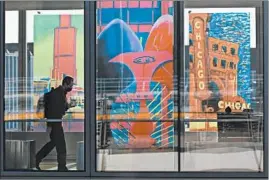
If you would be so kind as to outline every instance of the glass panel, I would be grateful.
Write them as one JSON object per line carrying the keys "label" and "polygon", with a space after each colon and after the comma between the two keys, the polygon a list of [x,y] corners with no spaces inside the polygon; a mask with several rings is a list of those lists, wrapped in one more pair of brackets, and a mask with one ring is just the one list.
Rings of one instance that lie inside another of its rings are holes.
{"label": "glass panel", "polygon": [[[258,172],[263,171],[263,77],[262,67],[263,61],[260,51],[256,46],[255,34],[256,30],[255,8],[233,8],[233,10],[222,8],[205,8],[201,9],[185,9],[185,31],[191,26],[192,29],[185,34],[185,46],[189,42],[188,38],[192,38],[193,46],[188,46],[189,52],[194,58],[194,63],[189,63],[185,73],[185,86],[187,86],[184,91],[185,97],[183,118],[184,122],[184,135],[181,146],[184,146],[184,152],[181,152],[181,171],[235,171]],[[213,59],[213,67],[209,62],[206,58]],[[260,55],[256,57],[256,53],[250,53],[255,50]],[[219,65],[217,63],[217,58],[221,61]],[[218,45],[221,49],[216,48]]]}
{"label": "glass panel", "polygon": [[[175,107],[174,88],[176,80],[173,73],[173,18],[171,9],[173,4],[172,2],[150,1],[118,1],[116,5],[106,6],[102,2],[97,2],[97,50],[97,59],[96,100],[98,105],[96,110],[97,114],[97,171],[177,171],[177,161],[176,142],[177,132],[175,131],[174,114],[177,107]],[[126,8],[126,2],[129,2]]]}
{"label": "glass panel", "polygon": [[[39,169],[49,171],[68,171],[85,170],[84,165],[84,64],[84,13],[83,9],[73,10],[71,6],[69,10],[22,10],[19,17],[18,11],[6,11],[6,29],[11,30],[6,32],[5,85],[5,136],[6,140],[5,155],[5,170],[37,170]],[[49,6],[59,5],[59,2],[50,2]],[[26,36],[26,42],[23,41],[24,38],[17,38],[21,36]],[[18,27],[26,27],[26,31]],[[27,53],[24,58],[23,53]]]}
{"label": "glass panel", "polygon": [[[16,114],[19,110],[19,99],[18,94],[17,96],[19,90],[18,85],[19,87],[18,74],[18,41],[19,37],[18,30],[19,23],[18,22],[18,16],[19,12],[17,11],[6,11],[5,14],[5,21],[8,22],[14,22],[12,23],[7,23],[5,26],[5,112],[8,112],[9,116],[12,114]],[[19,122],[11,122],[11,121],[5,123],[5,130],[8,132],[12,131],[16,131],[18,130],[20,125]]]}

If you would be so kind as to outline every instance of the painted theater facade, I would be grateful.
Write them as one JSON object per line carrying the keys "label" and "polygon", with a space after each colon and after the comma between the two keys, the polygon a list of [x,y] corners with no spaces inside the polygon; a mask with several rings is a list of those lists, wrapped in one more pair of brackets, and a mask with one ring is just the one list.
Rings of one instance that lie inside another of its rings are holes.
{"label": "painted theater facade", "polygon": [[[224,112],[227,107],[231,108],[233,112],[241,112],[245,109],[250,109],[250,103],[245,102],[243,98],[239,96],[237,91],[238,85],[238,68],[239,58],[238,54],[239,48],[239,44],[211,37],[208,36],[208,22],[210,18],[210,14],[206,13],[192,13],[188,15],[192,29],[191,33],[189,34],[190,44],[189,51],[190,55],[189,64],[189,110],[191,118],[198,119],[215,116],[214,113],[219,112]],[[208,130],[217,131],[217,123],[212,123],[200,122],[198,123],[190,123],[190,130]],[[209,113],[206,115],[203,113]]]}

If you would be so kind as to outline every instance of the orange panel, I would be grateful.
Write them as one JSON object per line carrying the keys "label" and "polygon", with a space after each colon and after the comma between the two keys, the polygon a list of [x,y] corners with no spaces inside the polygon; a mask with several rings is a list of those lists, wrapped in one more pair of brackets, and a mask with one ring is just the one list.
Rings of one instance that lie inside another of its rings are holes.
{"label": "orange panel", "polygon": [[173,20],[171,15],[171,18],[167,19],[164,19],[164,21],[157,25],[154,25],[154,26],[147,40],[147,42],[145,46],[145,51],[167,51],[173,54],[173,37],[174,33],[173,26]]}
{"label": "orange panel", "polygon": [[170,91],[173,90],[173,62],[169,62],[165,64],[164,65],[157,69],[153,75],[152,80],[158,82],[159,82],[165,85]]}
{"label": "orange panel", "polygon": [[[75,29],[71,28],[72,29],[68,28],[70,29],[60,29],[59,38],[58,43],[59,41],[59,49],[58,53],[61,55],[67,54],[72,55],[73,55],[75,49],[74,48],[75,38],[74,33],[75,35]],[[56,53],[55,55],[57,55]]]}
{"label": "orange panel", "polygon": [[63,27],[70,27],[71,25],[71,16],[69,15],[60,15],[60,26]]}

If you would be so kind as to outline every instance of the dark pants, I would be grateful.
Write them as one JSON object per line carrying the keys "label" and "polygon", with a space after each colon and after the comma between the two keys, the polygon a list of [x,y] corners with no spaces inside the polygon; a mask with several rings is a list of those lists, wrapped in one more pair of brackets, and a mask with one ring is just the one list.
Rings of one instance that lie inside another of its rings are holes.
{"label": "dark pants", "polygon": [[58,166],[58,170],[66,170],[66,145],[63,128],[61,124],[62,123],[56,124],[51,125],[48,127],[50,130],[50,141],[44,146],[42,148],[37,154],[36,157],[36,162],[39,163],[41,162],[43,158],[44,158],[52,151],[54,147],[56,147],[57,155]]}

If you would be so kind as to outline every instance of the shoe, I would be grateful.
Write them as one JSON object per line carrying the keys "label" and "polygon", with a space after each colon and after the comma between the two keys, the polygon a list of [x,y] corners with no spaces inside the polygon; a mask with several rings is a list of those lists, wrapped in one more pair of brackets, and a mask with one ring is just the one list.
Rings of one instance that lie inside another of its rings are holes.
{"label": "shoe", "polygon": [[41,171],[40,165],[40,161],[36,161],[36,169],[40,171]]}
{"label": "shoe", "polygon": [[63,172],[69,171],[67,167],[65,166],[63,167],[58,167],[58,171]]}
{"label": "shoe", "polygon": [[41,171],[41,169],[38,163],[36,166],[36,170]]}

